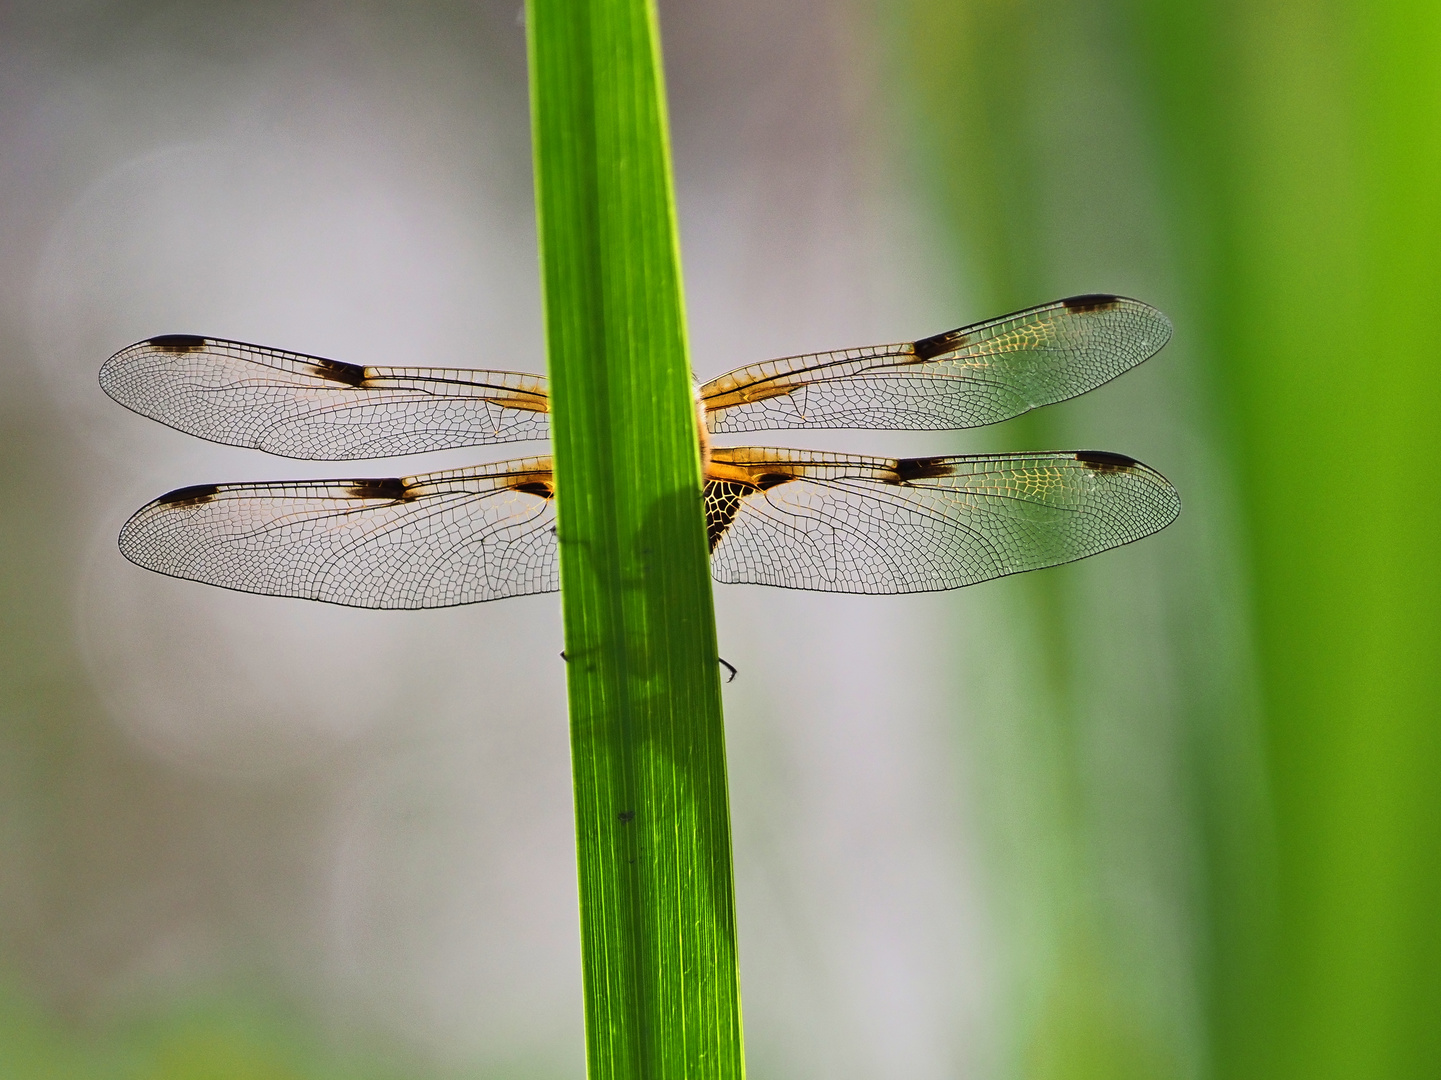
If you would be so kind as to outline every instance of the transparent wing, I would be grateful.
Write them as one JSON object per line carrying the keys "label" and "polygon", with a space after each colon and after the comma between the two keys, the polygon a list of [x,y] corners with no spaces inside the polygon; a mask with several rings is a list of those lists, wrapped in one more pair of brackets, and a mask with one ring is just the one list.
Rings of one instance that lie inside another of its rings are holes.
{"label": "transparent wing", "polygon": [[779,359],[735,370],[704,385],[700,392],[712,433],[792,428],[947,430],[992,424],[1091,390],[1147,359],[1168,342],[1172,325],[1163,313],[1139,301],[1107,294],[1068,298],[918,341]]}
{"label": "transparent wing", "polygon": [[344,460],[391,456],[457,447],[545,438],[548,434],[548,397],[544,377],[518,373],[432,368],[363,367],[271,348],[211,338],[169,335],[134,344],[111,357],[100,370],[100,385],[113,399],[140,414],[203,439],[303,459]]}
{"label": "transparent wing", "polygon": [[1179,496],[1162,475],[1127,457],[1101,452],[1043,453],[887,459],[776,449],[740,448],[715,452],[706,485],[706,504],[716,580],[835,592],[885,594],[951,589],[1015,573],[1073,561],[1138,539],[1165,527],[1179,514]]}
{"label": "transparent wing", "polygon": [[120,536],[121,553],[138,565],[161,573],[246,592],[303,598],[359,607],[397,609],[442,607],[557,590],[558,568],[550,458],[533,458],[404,478],[209,485],[178,489],[144,506],[125,525]]}

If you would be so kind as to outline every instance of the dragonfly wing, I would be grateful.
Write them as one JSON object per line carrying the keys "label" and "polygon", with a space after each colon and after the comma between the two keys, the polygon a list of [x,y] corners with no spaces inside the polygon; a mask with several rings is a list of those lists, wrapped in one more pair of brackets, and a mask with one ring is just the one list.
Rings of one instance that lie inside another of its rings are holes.
{"label": "dragonfly wing", "polygon": [[701,397],[712,433],[798,428],[941,430],[976,427],[999,422],[1038,407],[1072,398],[1100,385],[1144,361],[1168,342],[1172,325],[1163,313],[1139,301],[1110,295],[1090,295],[1057,301],[918,341],[785,358],[735,370],[701,387]]}
{"label": "dragonfly wing", "polygon": [[951,589],[1015,573],[1069,562],[1137,540],[1166,526],[1179,514],[1179,496],[1163,476],[1128,457],[1100,452],[1038,453],[887,459],[787,450],[741,448],[716,451],[705,493],[715,576],[719,581],[837,592],[883,594]]}
{"label": "dragonfly wing", "polygon": [[533,458],[404,478],[206,485],[176,490],[144,506],[125,525],[120,536],[121,553],[138,565],[161,573],[246,592],[303,598],[359,607],[395,609],[434,608],[557,590],[558,572],[551,459]]}
{"label": "dragonfly wing", "polygon": [[202,439],[303,459],[344,460],[391,456],[466,446],[546,438],[548,434],[548,397],[544,378],[520,373],[433,368],[363,367],[292,352],[212,338],[171,335],[136,343],[111,357],[100,370],[101,387],[113,398],[135,412]]}

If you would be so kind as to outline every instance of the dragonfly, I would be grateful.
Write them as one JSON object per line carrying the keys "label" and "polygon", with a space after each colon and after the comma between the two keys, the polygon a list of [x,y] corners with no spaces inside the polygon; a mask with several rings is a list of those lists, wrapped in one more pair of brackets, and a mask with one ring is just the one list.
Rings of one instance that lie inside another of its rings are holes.
{"label": "dragonfly", "polygon": [[[711,446],[710,436],[778,429],[950,430],[993,424],[1089,391],[1145,361],[1168,342],[1172,325],[1159,310],[1131,298],[1093,293],[1055,301],[919,340],[782,358],[741,367],[699,386],[704,511],[714,577],[719,581],[845,593],[892,594],[950,589],[1083,558],[1151,535],[1177,518],[1180,496],[1160,473],[1125,455],[1103,451],[1033,452],[891,458],[779,448]],[[127,559],[154,572],[246,592],[381,609],[437,608],[554,591],[560,588],[555,477],[550,456],[539,455],[412,476],[193,485],[162,495],[137,511],[122,528],[118,545]],[[98,374],[105,393],[135,412],[202,439],[293,458],[344,461],[540,439],[550,431],[547,382],[543,375],[457,368],[365,366],[212,337],[167,334],[130,345],[107,360]]]}

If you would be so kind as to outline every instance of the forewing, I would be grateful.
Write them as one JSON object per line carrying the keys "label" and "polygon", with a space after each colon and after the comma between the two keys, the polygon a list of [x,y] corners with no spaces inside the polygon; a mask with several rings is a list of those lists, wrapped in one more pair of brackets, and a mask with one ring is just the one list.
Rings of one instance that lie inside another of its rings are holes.
{"label": "forewing", "polygon": [[848,593],[905,593],[949,589],[1078,559],[1137,540],[1166,526],[1179,514],[1179,496],[1162,475],[1127,457],[1100,452],[1036,453],[900,459],[884,459],[788,450],[742,448],[716,452],[706,491],[715,578],[720,581]]}
{"label": "forewing", "polygon": [[1172,325],[1163,313],[1139,301],[1106,294],[1064,299],[918,341],[785,358],[738,369],[706,384],[700,391],[710,431],[720,433],[789,428],[828,428],[938,430],[976,427],[999,422],[1038,407],[1072,398],[1096,387],[1144,361],[1167,343]]}
{"label": "forewing", "polygon": [[442,607],[557,590],[559,582],[550,458],[532,458],[403,478],[208,485],[179,489],[149,503],[128,520],[120,535],[120,551],[137,565],[168,575],[247,592],[309,599],[365,608],[407,609]]}
{"label": "forewing", "polygon": [[344,460],[393,456],[457,447],[545,438],[548,434],[548,398],[544,377],[517,373],[435,368],[364,367],[260,346],[211,338],[171,335],[136,343],[111,357],[100,370],[100,385],[111,397],[137,413],[203,439],[303,459]]}

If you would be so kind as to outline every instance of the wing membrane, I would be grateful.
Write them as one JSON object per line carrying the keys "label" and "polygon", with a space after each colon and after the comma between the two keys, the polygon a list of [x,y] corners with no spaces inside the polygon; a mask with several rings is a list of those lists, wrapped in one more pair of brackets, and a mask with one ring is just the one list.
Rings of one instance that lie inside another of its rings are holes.
{"label": "wing membrane", "polygon": [[[737,448],[715,451],[706,477],[706,508],[714,575],[718,581],[848,593],[902,593],[947,589],[1075,560],[1136,540],[1167,526],[1179,513],[1179,497],[1165,478],[1130,458],[1097,452],[1042,453],[890,459],[778,449]],[[373,608],[430,608],[554,591],[559,583],[551,459],[532,458],[411,477],[196,486],[171,492],[140,509],[121,530],[120,548],[129,560],[153,571],[242,591]]]}
{"label": "wing membrane", "polygon": [[742,448],[715,451],[705,489],[716,580],[835,592],[885,594],[949,589],[1078,559],[1139,539],[1166,526],[1179,514],[1179,496],[1164,477],[1130,458],[1101,452],[1039,453],[888,459],[788,450]]}
{"label": "wing membrane", "polygon": [[700,394],[713,434],[787,428],[944,430],[992,424],[1091,390],[1149,358],[1169,340],[1172,326],[1161,312],[1139,301],[1108,295],[1091,295],[1057,301],[918,341],[785,358],[738,369],[703,385]]}
{"label": "wing membrane", "polygon": [[400,455],[457,447],[545,438],[548,434],[548,402],[545,378],[521,373],[432,368],[363,367],[311,356],[221,339],[171,335],[137,343],[112,356],[99,372],[102,389],[129,409],[177,429],[211,441],[304,459],[345,460]]}
{"label": "wing membrane", "polygon": [[122,529],[119,548],[130,561],[157,572],[246,592],[305,598],[358,607],[400,609],[441,607],[557,590],[558,568],[550,458],[532,458],[403,478],[208,485],[172,491],[139,510]]}
{"label": "wing membrane", "polygon": [[[547,382],[543,377],[524,373],[417,367],[363,367],[287,351],[213,338],[170,335],[136,343],[113,356],[100,370],[101,386],[131,410],[201,438],[300,459],[349,460],[544,438],[549,434]],[[784,428],[949,429],[986,425],[1086,392],[1145,360],[1167,342],[1172,328],[1163,314],[1137,300],[1098,294],[1062,300],[913,342],[778,359],[738,369],[701,387],[709,430],[718,433]]]}

